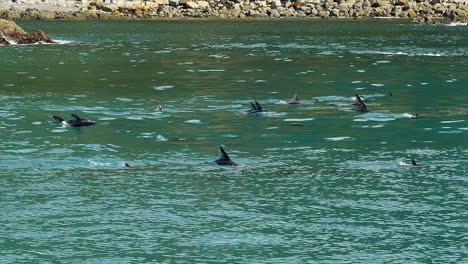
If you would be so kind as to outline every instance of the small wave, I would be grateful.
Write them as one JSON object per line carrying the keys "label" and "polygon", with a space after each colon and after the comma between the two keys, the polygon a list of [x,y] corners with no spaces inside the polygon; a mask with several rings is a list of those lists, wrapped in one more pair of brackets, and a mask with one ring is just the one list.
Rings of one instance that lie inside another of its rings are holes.
{"label": "small wave", "polygon": [[75,41],[67,40],[62,40],[60,39],[56,40],[52,40],[55,42],[50,44],[61,44],[61,45],[65,44],[69,44],[74,42]]}
{"label": "small wave", "polygon": [[173,86],[153,86],[152,88],[156,90],[162,91],[165,90],[175,87]]}
{"label": "small wave", "polygon": [[88,160],[90,165],[90,166],[95,167],[107,166],[111,166],[112,164],[110,162],[106,162],[94,161],[90,159]]}
{"label": "small wave", "polygon": [[406,118],[414,118],[415,116],[411,114],[405,113],[401,115],[401,117]]}
{"label": "small wave", "polygon": [[466,121],[464,120],[455,120],[451,121],[441,121],[440,123],[446,124],[449,123],[458,123]]}
{"label": "small wave", "polygon": [[333,141],[340,141],[348,139],[351,139],[351,137],[345,136],[341,137],[331,137],[325,138],[326,140]]}
{"label": "small wave", "polygon": [[452,22],[448,24],[441,24],[444,26],[454,27],[455,26],[467,26],[468,24],[468,23],[458,22]]}
{"label": "small wave", "polygon": [[284,119],[285,122],[295,122],[310,121],[315,119],[313,118],[307,118],[299,119],[295,118],[297,119]]}
{"label": "small wave", "polygon": [[194,120],[188,120],[184,122],[186,123],[202,123],[200,122],[202,121],[198,120],[192,119]]}
{"label": "small wave", "polygon": [[200,70],[196,70],[199,72],[223,72],[227,70],[222,69],[202,69]]}
{"label": "small wave", "polygon": [[156,137],[158,141],[168,141],[168,139],[161,135],[159,135]]}

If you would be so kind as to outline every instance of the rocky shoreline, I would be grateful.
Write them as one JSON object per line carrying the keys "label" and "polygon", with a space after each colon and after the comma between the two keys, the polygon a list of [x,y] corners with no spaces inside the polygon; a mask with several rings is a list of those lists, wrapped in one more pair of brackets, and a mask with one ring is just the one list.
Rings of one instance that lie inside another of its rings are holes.
{"label": "rocky shoreline", "polygon": [[12,20],[75,20],[98,19],[147,19],[180,18],[186,17],[193,18],[301,18],[309,17],[326,18],[370,18],[381,17],[410,19],[422,23],[432,23],[444,20],[462,22],[468,22],[468,0],[199,0],[79,0],[0,0],[0,18]]}
{"label": "rocky shoreline", "polygon": [[46,43],[54,43],[54,41],[49,38],[47,34],[40,30],[36,31],[37,32],[28,33],[25,31],[14,22],[8,20],[0,19],[0,45],[10,45],[23,44]]}

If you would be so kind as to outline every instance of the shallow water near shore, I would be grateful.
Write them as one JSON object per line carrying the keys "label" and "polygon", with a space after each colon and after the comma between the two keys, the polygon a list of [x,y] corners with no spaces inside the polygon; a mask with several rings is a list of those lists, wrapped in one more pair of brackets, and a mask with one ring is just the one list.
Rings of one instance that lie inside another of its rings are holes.
{"label": "shallow water near shore", "polygon": [[[467,26],[417,25],[392,20],[365,21],[283,20],[265,21],[175,21],[125,22],[18,22],[27,31],[42,29],[60,44],[1,47],[0,74],[0,209],[0,263],[460,263],[467,260],[466,241],[468,97],[468,30]],[[73,128],[52,123],[52,114],[71,120],[72,112],[97,122],[96,126]],[[221,144],[240,166],[227,168],[208,164],[218,158]],[[352,111],[355,93],[362,95],[372,111],[364,113]],[[255,100],[271,111],[257,115],[244,114]],[[280,100],[289,99],[293,91],[298,91],[302,104],[289,105]],[[424,168],[401,167],[413,158],[421,165],[432,165]],[[157,102],[163,105],[163,112],[155,112]],[[412,118],[418,112],[423,118]]]}

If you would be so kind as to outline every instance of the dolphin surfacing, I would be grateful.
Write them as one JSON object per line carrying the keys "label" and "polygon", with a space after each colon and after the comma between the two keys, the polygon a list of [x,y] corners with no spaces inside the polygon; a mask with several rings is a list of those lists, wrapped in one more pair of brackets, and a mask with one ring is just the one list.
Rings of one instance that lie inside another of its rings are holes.
{"label": "dolphin surfacing", "polygon": [[367,106],[364,102],[362,98],[357,94],[355,95],[356,97],[356,101],[355,101],[358,106],[358,108],[354,110],[357,110],[355,111],[365,112],[370,111]]}
{"label": "dolphin surfacing", "polygon": [[252,114],[264,112],[269,112],[269,110],[265,109],[263,109],[261,105],[256,101],[253,102],[255,103],[250,102],[251,106],[251,109],[246,112],[248,114]]}
{"label": "dolphin surfacing", "polygon": [[89,120],[85,118],[79,117],[79,116],[75,114],[71,114],[72,118],[71,120],[65,120],[62,118],[54,115],[53,117],[56,123],[60,123],[69,125],[73,127],[89,126],[97,124],[96,122]]}
{"label": "dolphin surfacing", "polygon": [[214,162],[216,165],[227,166],[239,166],[239,164],[231,160],[227,153],[225,151],[221,146],[220,149],[221,154],[220,158],[214,161]]}
{"label": "dolphin surfacing", "polygon": [[426,165],[420,165],[413,159],[411,159],[411,164],[405,164],[407,163],[400,164],[400,166],[414,168],[437,168],[440,166]]}

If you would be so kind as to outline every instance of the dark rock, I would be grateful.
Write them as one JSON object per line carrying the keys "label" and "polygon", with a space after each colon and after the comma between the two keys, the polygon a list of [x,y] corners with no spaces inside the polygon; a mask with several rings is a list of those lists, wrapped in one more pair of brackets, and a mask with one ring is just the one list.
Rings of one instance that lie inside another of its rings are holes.
{"label": "dark rock", "polygon": [[15,22],[3,19],[0,19],[0,45],[22,44],[45,43],[54,43],[47,35],[47,34],[40,30],[30,33],[25,32],[21,27],[17,26]]}

